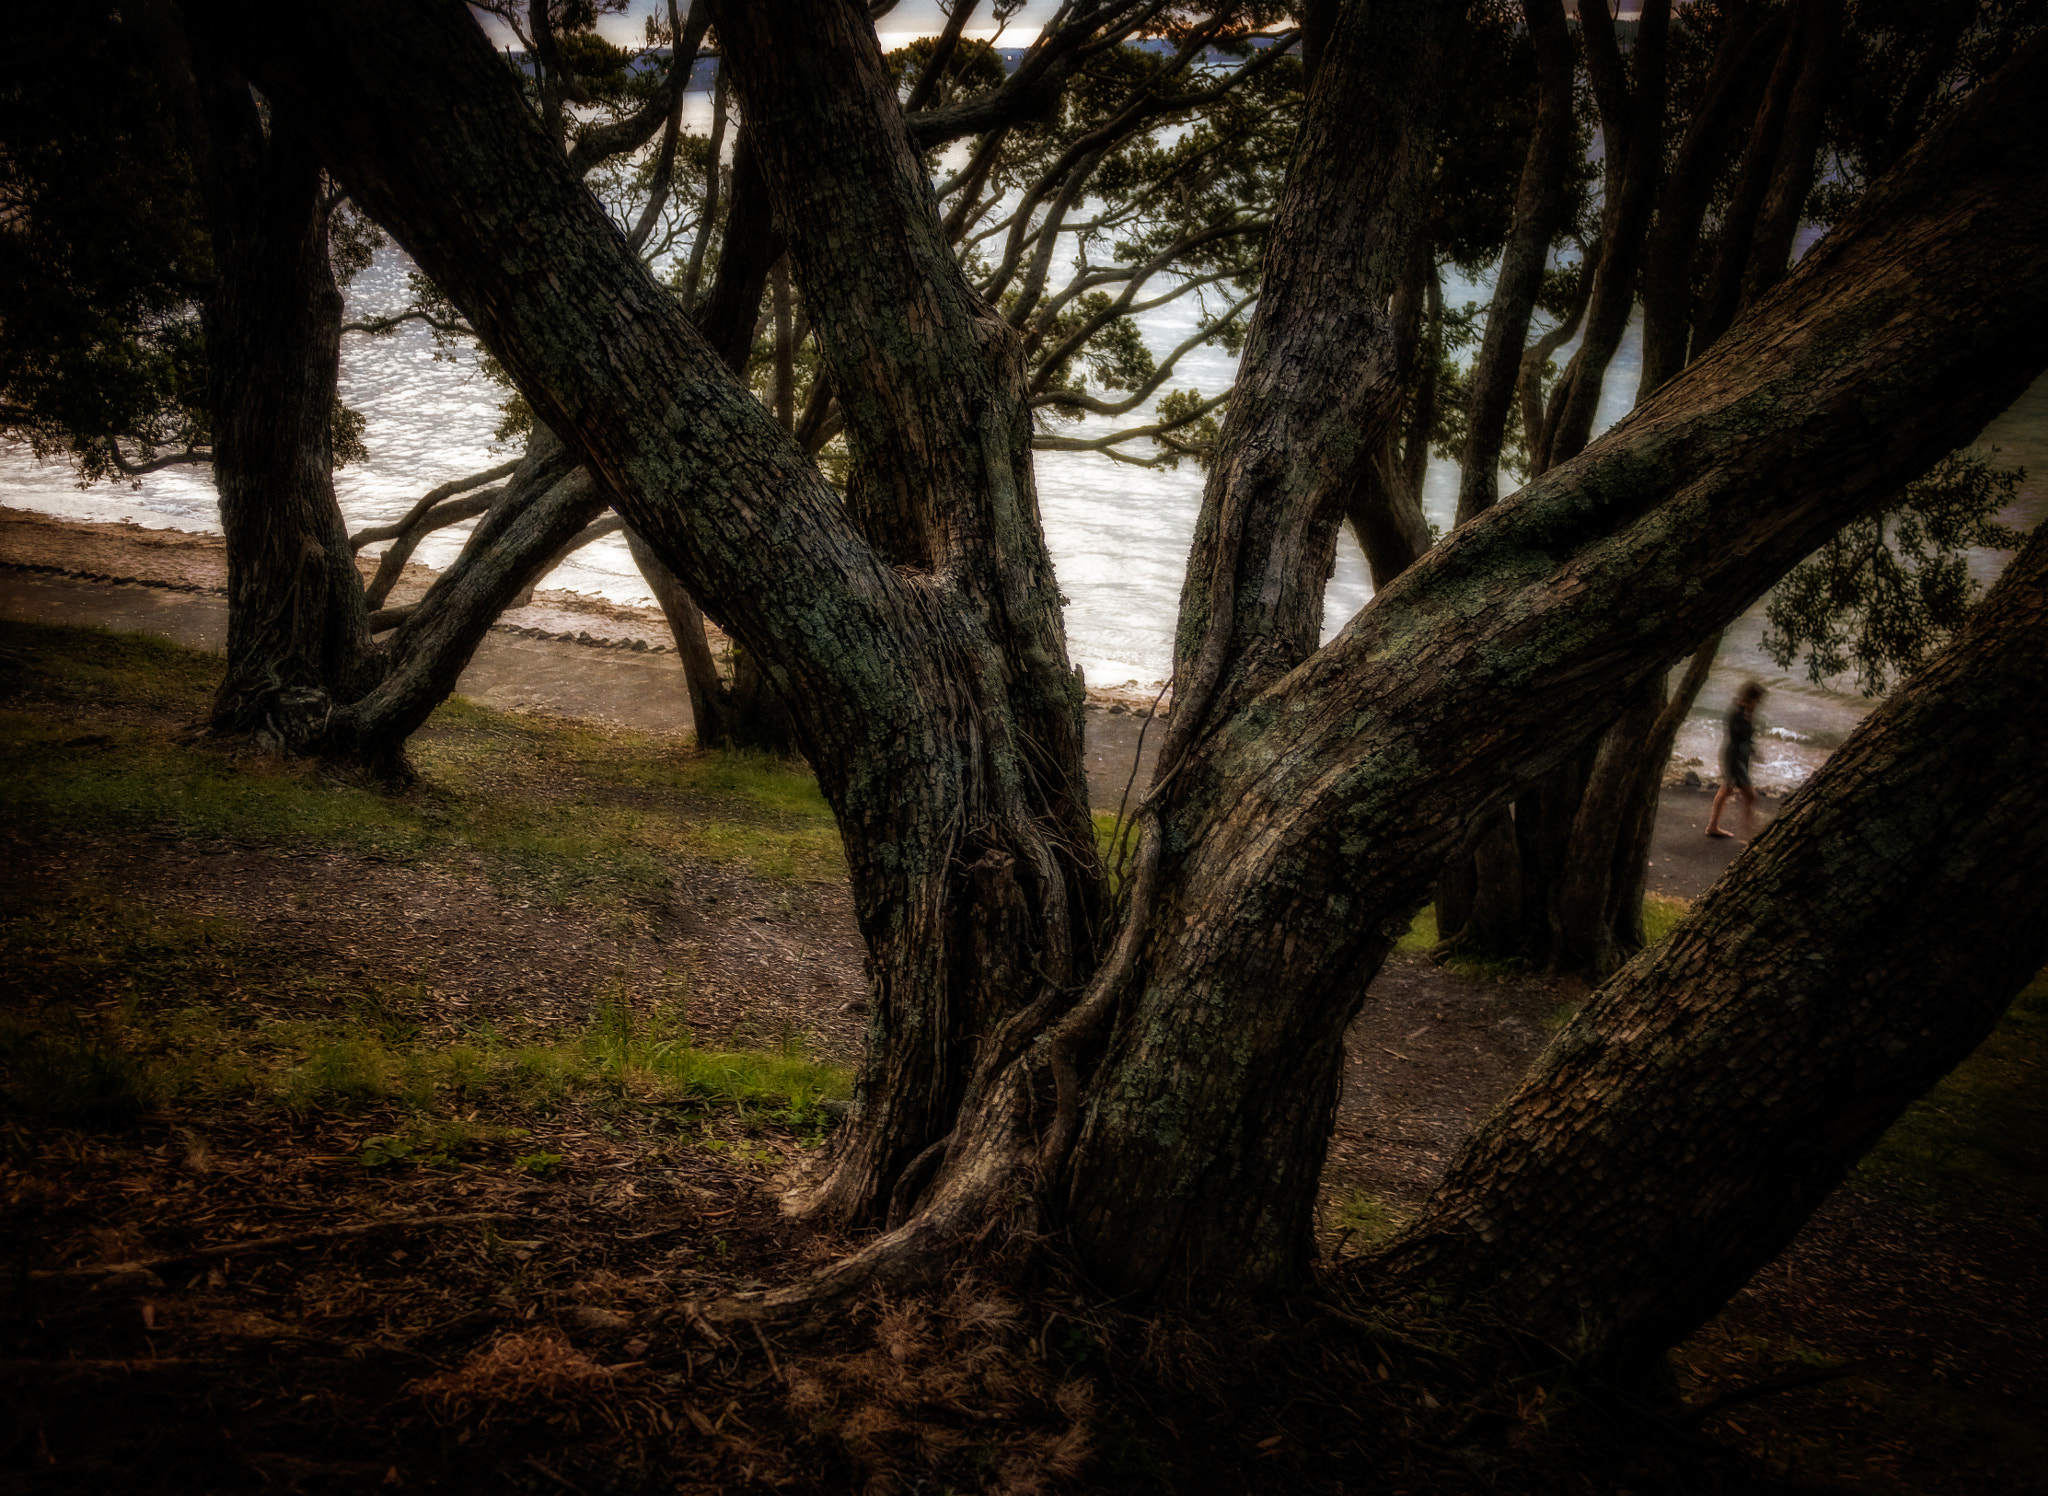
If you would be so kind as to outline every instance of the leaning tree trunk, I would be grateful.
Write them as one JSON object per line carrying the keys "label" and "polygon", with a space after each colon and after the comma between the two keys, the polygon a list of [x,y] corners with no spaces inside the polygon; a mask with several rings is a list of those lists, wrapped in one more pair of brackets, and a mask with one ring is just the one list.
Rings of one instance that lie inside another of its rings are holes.
{"label": "leaning tree trunk", "polygon": [[1902,1111],[1975,1047],[2048,954],[2048,782],[2039,771],[2039,745],[2048,738],[2048,530],[2040,531],[1948,649],[1871,716],[1733,867],[1705,905],[1656,953],[1641,958],[1604,987],[1461,1153],[1417,1220],[1371,1263],[1376,1278],[1484,1302],[1556,1353],[1611,1371],[1636,1368],[1697,1328],[1776,1253]]}
{"label": "leaning tree trunk", "polygon": [[362,588],[332,486],[331,426],[335,407],[342,300],[330,269],[320,163],[308,140],[286,121],[263,126],[245,80],[208,48],[195,48],[195,68],[208,136],[204,180],[212,222],[215,281],[203,307],[215,438],[214,476],[229,565],[227,666],[209,713],[211,733],[296,751],[317,732],[337,693],[346,694],[366,673],[369,639]]}
{"label": "leaning tree trunk", "polygon": [[[1433,866],[1512,791],[1586,746],[1570,724],[1602,720],[1640,683],[1736,614],[1824,535],[2017,395],[2041,364],[2048,293],[2020,268],[2048,216],[2048,183],[2032,180],[2045,147],[2010,134],[2048,111],[2036,48],[2031,79],[2018,69],[1987,90],[1860,209],[1740,331],[1588,451],[1432,551],[1316,656],[1221,721],[1179,772],[1185,791],[1166,819],[1158,904],[1106,1052],[1087,1079],[1080,1140],[1057,1183],[1070,1237],[1095,1281],[1114,1293],[1224,1280],[1271,1286],[1299,1271],[1308,1252],[1307,1215],[1334,1106],[1341,1036]],[[1989,324],[1957,274],[1988,275],[1994,260],[2013,274],[2001,307],[2028,330]],[[1991,374],[1971,346],[1994,338],[2016,361],[1962,400],[1953,380]],[[1611,1169],[1598,1187],[1614,1203],[1634,1193],[1631,1175]],[[1270,531],[1280,515],[1248,506],[1240,523]]]}

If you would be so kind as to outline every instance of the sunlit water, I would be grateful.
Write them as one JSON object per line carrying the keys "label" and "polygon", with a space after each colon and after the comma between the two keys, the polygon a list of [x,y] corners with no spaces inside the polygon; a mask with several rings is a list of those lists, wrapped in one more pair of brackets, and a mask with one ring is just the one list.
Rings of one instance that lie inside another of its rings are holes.
{"label": "sunlit water", "polygon": [[[1202,475],[1191,462],[1176,470],[1138,469],[1096,454],[1041,453],[1036,464],[1042,511],[1064,594],[1071,653],[1092,685],[1154,687],[1168,673],[1178,594],[1200,498]],[[395,519],[429,488],[517,455],[491,443],[502,391],[479,373],[471,353],[439,354],[425,329],[409,325],[390,338],[345,338],[341,380],[343,400],[366,415],[370,461],[336,474],[337,492],[352,529]],[[1721,715],[1743,679],[1758,678],[1770,688],[1758,758],[1759,784],[1770,789],[1798,782],[1846,735],[1869,707],[1846,680],[1819,685],[1775,668],[1757,647],[1763,629],[1760,606],[1735,624],[1678,747],[1678,759],[1697,758],[1713,773]],[[78,520],[130,519],[142,525],[219,533],[215,496],[203,469],[169,470],[133,484],[80,489],[62,461],[39,464],[22,448],[0,449],[0,502]],[[2048,380],[2042,381],[1984,434],[2006,464],[2024,465],[2030,474],[2010,523],[2030,526],[2048,509],[2042,475],[2048,472]],[[646,607],[652,598],[616,536],[577,553],[544,584]],[[350,317],[396,310],[405,298],[404,258],[388,248],[350,290]],[[1347,531],[1328,590],[1326,638],[1369,599],[1364,559]],[[1638,380],[1641,340],[1633,328],[1606,380],[1598,425],[1603,428],[1627,413]],[[1168,387],[1218,392],[1234,378],[1235,357],[1205,346],[1186,357]],[[1164,354],[1192,332],[1202,308],[1192,296],[1139,319],[1154,354]],[[1447,528],[1455,502],[1456,468],[1440,460],[1430,465],[1424,506],[1432,522]],[[428,566],[446,566],[462,545],[467,526],[438,532],[421,546],[416,558]],[[1091,435],[1146,423],[1150,405],[1119,419],[1091,418],[1061,431]],[[1449,302],[1485,298],[1484,288],[1455,284],[1445,287]],[[1978,557],[1979,575],[1992,576],[2002,557]]]}

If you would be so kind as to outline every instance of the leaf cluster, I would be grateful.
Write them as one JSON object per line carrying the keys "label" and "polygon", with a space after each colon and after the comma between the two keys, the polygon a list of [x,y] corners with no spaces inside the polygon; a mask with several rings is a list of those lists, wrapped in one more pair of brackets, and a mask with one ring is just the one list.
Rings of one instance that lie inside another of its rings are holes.
{"label": "leaf cluster", "polygon": [[1980,587],[1968,570],[1969,549],[2017,550],[2026,536],[1998,521],[1997,514],[2012,503],[2025,470],[1994,468],[1984,456],[1966,451],[1952,454],[1877,512],[1850,524],[1779,584],[1766,606],[1765,652],[1783,669],[1804,653],[1808,677],[1816,683],[1854,667],[1862,694],[1883,695],[1894,677],[1909,672],[1956,631],[1974,602]]}
{"label": "leaf cluster", "polygon": [[203,204],[148,55],[121,17],[54,7],[23,19],[0,54],[0,301],[0,427],[26,440],[38,456],[68,452],[86,482],[118,474],[121,441],[155,448],[202,445],[207,440],[206,369],[198,303],[213,273]]}

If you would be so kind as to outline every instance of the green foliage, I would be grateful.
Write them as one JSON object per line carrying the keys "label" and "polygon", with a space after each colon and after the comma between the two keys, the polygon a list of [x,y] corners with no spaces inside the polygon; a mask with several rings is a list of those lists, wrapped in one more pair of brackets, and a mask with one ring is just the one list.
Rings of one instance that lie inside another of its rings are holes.
{"label": "green foliage", "polygon": [[1858,688],[1866,695],[1882,695],[1894,676],[1910,672],[1960,626],[1979,590],[1968,569],[1968,548],[2016,549],[2025,537],[1997,521],[1996,514],[2012,502],[2024,470],[1993,468],[1984,457],[1963,451],[1951,455],[1879,511],[1849,525],[1780,583],[1767,604],[1763,648],[1782,669],[1804,653],[1808,677],[1817,682],[1855,667]]}
{"label": "green foliage", "polygon": [[[962,35],[958,41],[924,107],[939,108],[999,88],[1008,76],[1001,56],[990,42]],[[891,77],[906,97],[912,86],[924,75],[936,50],[937,37],[922,36],[886,55],[885,62]]]}
{"label": "green foliage", "polygon": [[1188,389],[1171,392],[1159,400],[1156,407],[1159,425],[1171,428],[1153,437],[1154,443],[1166,452],[1166,466],[1177,467],[1182,457],[1192,457],[1205,472],[1209,469],[1220,437],[1220,425],[1214,414],[1203,414],[1205,402],[1199,390]]}
{"label": "green foliage", "polygon": [[0,64],[0,308],[0,426],[27,440],[37,455],[67,453],[85,481],[119,476],[120,441],[143,454],[205,445],[207,439],[206,372],[197,301],[212,273],[204,210],[143,39],[121,12],[46,5],[12,18]]}

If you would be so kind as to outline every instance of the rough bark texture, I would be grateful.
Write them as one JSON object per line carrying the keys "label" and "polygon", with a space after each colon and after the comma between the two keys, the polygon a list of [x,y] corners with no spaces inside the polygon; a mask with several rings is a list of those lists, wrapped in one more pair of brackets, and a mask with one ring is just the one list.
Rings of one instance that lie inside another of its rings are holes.
{"label": "rough bark texture", "polygon": [[[869,1055],[858,1086],[864,1124],[852,1132],[817,1207],[843,1217],[868,1218],[895,1193],[901,1169],[947,1135],[969,1078],[1006,1018],[1035,1002],[1051,1001],[1090,969],[1099,886],[1081,764],[1081,689],[1066,660],[1058,594],[1037,511],[1021,343],[997,312],[970,291],[953,256],[865,14],[822,0],[801,13],[716,4],[713,11],[843,417],[851,459],[846,507],[876,556],[894,566],[929,619],[903,618],[899,630],[949,633],[918,683],[923,728],[947,739],[914,752],[833,763],[810,753],[827,788],[860,782],[864,800],[839,805],[874,977]],[[809,743],[834,732],[843,700],[782,692]],[[814,45],[790,46],[790,28],[799,27]]]}
{"label": "rough bark texture", "polygon": [[1480,1299],[1559,1352],[1614,1370],[1647,1360],[1697,1327],[1774,1254],[1899,1113],[1977,1045],[2048,954],[2048,783],[2038,771],[2039,745],[2048,734],[2048,532],[2038,534],[1951,647],[1870,717],[1733,867],[1697,914],[1655,954],[1640,959],[1604,988],[1464,1151],[1416,1223],[1378,1258],[1377,1273]]}
{"label": "rough bark texture", "polygon": [[[1509,794],[1582,749],[1591,723],[1608,720],[1635,685],[1727,621],[1844,518],[1972,432],[2022,390],[2041,364],[2048,291],[2025,264],[2048,210],[2048,184],[2028,180],[2048,153],[2033,123],[2048,106],[2018,77],[1972,102],[1961,126],[1921,151],[1740,330],[1586,452],[1436,547],[1305,665],[1228,720],[1190,766],[1140,986],[1089,1093],[1087,1124],[1067,1184],[1071,1234],[1101,1284],[1119,1292],[1177,1280],[1195,1264],[1272,1283],[1301,1262],[1307,1201],[1321,1153],[1338,1038],[1431,871]],[[2004,289],[1995,321],[1978,298],[1995,276]]]}
{"label": "rough bark texture", "polygon": [[229,624],[226,671],[211,708],[211,732],[294,748],[315,734],[336,693],[346,694],[363,675],[370,643],[362,589],[332,485],[331,425],[335,400],[342,302],[329,265],[320,163],[307,138],[283,121],[266,132],[244,80],[212,49],[200,48],[194,61],[209,141],[205,174],[217,278],[204,306],[215,433],[214,477],[229,560]]}
{"label": "rough bark texture", "polygon": [[[1086,1270],[1108,1289],[1282,1284],[1302,1267],[1344,1025],[1435,868],[1514,792],[1574,753],[1638,683],[1727,621],[1840,523],[1970,435],[2038,374],[2048,343],[2048,293],[2036,265],[2048,212],[2048,96],[2039,67],[1974,99],[1729,338],[1598,443],[1434,549],[1323,649],[1310,654],[1339,477],[1384,423],[1357,386],[1381,377],[1386,278],[1406,215],[1399,163],[1429,154],[1398,108],[1394,165],[1354,105],[1389,96],[1425,19],[1408,12],[1347,13],[1323,59],[1269,263],[1270,325],[1254,336],[1197,543],[1179,647],[1184,693],[1134,905],[1103,970],[1126,975],[1071,996],[1094,962],[1077,707],[1030,495],[1010,331],[960,288],[863,16],[836,8],[763,38],[750,15],[719,15],[737,86],[767,135],[768,174],[837,383],[886,385],[843,396],[860,479],[844,506],[645,274],[520,107],[511,82],[459,7],[382,0],[348,15],[202,0],[274,102],[306,123],[330,164],[464,309],[542,415],[609,485],[636,529],[778,679],[844,830],[877,1001],[870,1057],[829,1202],[871,1220],[894,1195],[905,1225],[839,1271],[942,1262],[1047,1182]],[[1043,1107],[1079,1079],[1076,1144]]]}
{"label": "rough bark texture", "polygon": [[1395,417],[1412,360],[1411,260],[1434,161],[1436,85],[1461,7],[1406,3],[1345,9],[1320,61],[1264,266],[1261,295],[1198,520],[1175,640],[1175,711],[1161,761],[1168,764],[1237,706],[1309,656],[1319,640],[1323,592],[1343,500],[1376,454]]}

